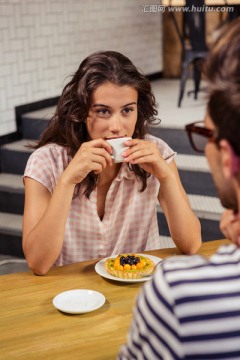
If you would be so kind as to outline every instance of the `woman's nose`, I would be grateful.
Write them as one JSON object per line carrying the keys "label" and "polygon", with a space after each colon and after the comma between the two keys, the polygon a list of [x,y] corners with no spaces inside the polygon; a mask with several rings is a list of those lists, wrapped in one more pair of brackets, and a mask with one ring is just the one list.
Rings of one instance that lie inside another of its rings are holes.
{"label": "woman's nose", "polygon": [[109,126],[109,130],[112,132],[119,132],[121,129],[121,119],[119,115],[114,115],[113,117],[112,115],[111,121]]}

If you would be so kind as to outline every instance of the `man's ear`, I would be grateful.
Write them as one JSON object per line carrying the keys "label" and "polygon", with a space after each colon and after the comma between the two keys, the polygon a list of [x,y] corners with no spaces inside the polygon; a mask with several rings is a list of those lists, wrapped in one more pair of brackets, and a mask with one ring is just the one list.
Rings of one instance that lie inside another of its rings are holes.
{"label": "man's ear", "polygon": [[224,176],[228,179],[232,178],[240,172],[240,159],[235,153],[230,143],[226,140],[221,140],[219,143],[221,160],[222,168]]}

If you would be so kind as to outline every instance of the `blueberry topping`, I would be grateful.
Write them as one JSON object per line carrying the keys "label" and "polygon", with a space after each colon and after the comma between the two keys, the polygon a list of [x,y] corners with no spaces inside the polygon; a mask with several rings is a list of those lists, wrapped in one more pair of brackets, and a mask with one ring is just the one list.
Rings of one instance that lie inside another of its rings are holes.
{"label": "blueberry topping", "polygon": [[132,265],[136,265],[140,262],[140,258],[138,257],[136,257],[132,255],[127,255],[126,257],[122,256],[120,256],[120,265],[124,266],[124,265],[128,264],[132,266]]}

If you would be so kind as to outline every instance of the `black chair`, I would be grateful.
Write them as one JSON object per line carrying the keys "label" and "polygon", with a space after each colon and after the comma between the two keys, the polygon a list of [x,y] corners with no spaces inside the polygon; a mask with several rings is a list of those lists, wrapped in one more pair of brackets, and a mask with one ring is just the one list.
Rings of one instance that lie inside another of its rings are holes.
{"label": "black chair", "polygon": [[229,12],[228,16],[228,20],[229,22],[234,20],[238,17],[240,16],[240,5],[231,5],[232,8],[233,6],[233,12]]}
{"label": "black chair", "polygon": [[194,98],[197,99],[198,93],[200,89],[201,73],[201,66],[203,62],[207,57],[208,51],[206,43],[205,28],[205,11],[196,11],[196,9],[204,8],[204,0],[186,0],[186,5],[191,11],[187,12],[183,12],[182,32],[180,29],[176,19],[174,15],[174,12],[170,12],[175,28],[180,40],[182,47],[181,74],[179,95],[178,102],[178,107],[180,107],[184,95],[186,82],[189,74],[190,66],[191,64],[193,69],[194,90],[187,93],[194,93]]}

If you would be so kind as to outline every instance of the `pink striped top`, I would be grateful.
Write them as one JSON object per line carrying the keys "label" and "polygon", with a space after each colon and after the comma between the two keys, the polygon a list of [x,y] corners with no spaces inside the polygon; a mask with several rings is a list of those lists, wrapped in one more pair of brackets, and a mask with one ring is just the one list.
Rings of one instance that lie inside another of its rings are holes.
{"label": "pink striped top", "polygon": [[[159,192],[160,185],[158,180],[154,176],[150,176],[147,182],[147,189],[143,192],[139,192],[140,184],[133,172],[129,170],[127,164],[123,163],[117,176],[112,183],[107,194],[105,205],[105,214],[101,221],[97,212],[97,189],[92,192],[88,200],[83,194],[73,199],[66,224],[64,243],[60,254],[55,265],[63,265],[95,258],[102,258],[120,253],[135,252],[140,252],[144,250],[159,248],[159,233],[156,212],[157,197]],[[67,153],[67,149],[61,146],[54,144],[49,144],[38,149],[33,152],[28,161],[25,171],[24,176],[29,177],[39,182],[44,186],[52,193],[60,176],[69,163],[71,159]],[[152,136],[148,135],[147,139],[156,143],[163,157],[168,163],[175,157],[175,152],[162,140]]]}

